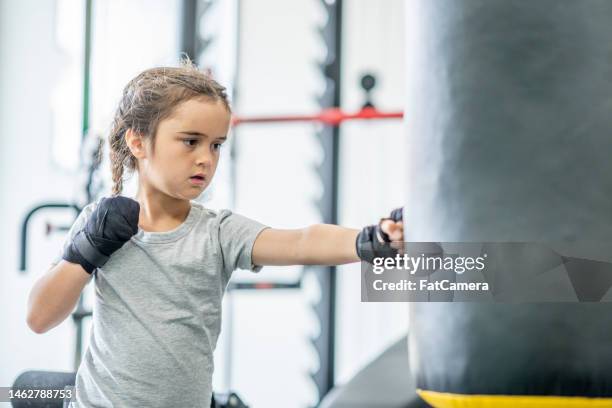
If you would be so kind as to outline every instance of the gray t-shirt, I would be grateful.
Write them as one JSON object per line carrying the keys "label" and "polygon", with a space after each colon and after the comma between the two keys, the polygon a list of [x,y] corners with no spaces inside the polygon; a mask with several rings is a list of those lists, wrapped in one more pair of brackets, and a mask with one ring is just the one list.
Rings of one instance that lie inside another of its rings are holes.
{"label": "gray t-shirt", "polygon": [[[94,271],[95,295],[89,346],[78,369],[75,386],[77,407],[209,407],[212,393],[213,355],[220,330],[222,297],[234,269],[244,269],[258,272],[262,268],[252,264],[251,255],[256,236],[267,226],[227,210],[213,211],[192,200],[190,211],[185,221],[175,229],[165,232],[146,232],[141,229],[126,244],[113,254],[104,266]],[[99,201],[85,207],[71,228],[63,248],[69,244],[71,238],[81,229]],[[61,261],[61,255],[55,259],[54,263]]]}

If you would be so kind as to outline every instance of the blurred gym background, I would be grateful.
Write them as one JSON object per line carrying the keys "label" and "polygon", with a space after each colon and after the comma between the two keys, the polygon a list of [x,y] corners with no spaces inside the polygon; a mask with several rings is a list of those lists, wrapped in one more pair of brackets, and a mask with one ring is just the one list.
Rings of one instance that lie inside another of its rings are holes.
{"label": "blurred gym background", "polygon": [[[87,346],[94,284],[87,285],[75,316],[43,335],[34,334],[26,325],[26,298],[35,280],[49,268],[77,214],[74,210],[111,191],[106,140],[112,115],[124,84],[141,70],[154,66],[176,65],[182,55],[187,55],[229,89],[235,114],[240,117],[314,115],[332,106],[354,113],[369,105],[383,112],[401,111],[405,92],[404,19],[403,0],[42,0],[0,0],[0,386],[9,387],[20,373],[29,370],[73,371]],[[334,268],[312,267],[267,267],[257,276],[244,271],[235,274],[225,299],[223,327],[215,355],[214,392],[236,391],[250,407],[313,407],[334,388],[343,386],[393,344],[405,344],[408,308],[404,303],[361,303],[359,264]],[[407,168],[403,162],[404,137],[401,120],[347,120],[334,127],[319,121],[246,123],[235,126],[212,185],[198,200],[210,208],[228,208],[276,228],[296,228],[325,221],[356,229],[375,222],[391,209],[404,204]],[[123,195],[131,196],[136,185],[128,183]],[[98,164],[93,158],[101,147],[104,160]]]}

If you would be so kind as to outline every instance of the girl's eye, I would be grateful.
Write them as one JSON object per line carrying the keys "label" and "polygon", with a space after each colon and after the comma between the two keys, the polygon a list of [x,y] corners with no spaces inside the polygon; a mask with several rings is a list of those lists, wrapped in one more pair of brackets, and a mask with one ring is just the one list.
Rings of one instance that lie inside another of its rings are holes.
{"label": "girl's eye", "polygon": [[[196,142],[199,140],[195,139],[185,139],[183,140],[184,144],[186,142]],[[189,144],[187,144],[187,146],[192,147],[195,145]]]}
{"label": "girl's eye", "polygon": [[214,150],[217,151],[221,149],[222,145],[221,143],[215,143],[213,146]]}

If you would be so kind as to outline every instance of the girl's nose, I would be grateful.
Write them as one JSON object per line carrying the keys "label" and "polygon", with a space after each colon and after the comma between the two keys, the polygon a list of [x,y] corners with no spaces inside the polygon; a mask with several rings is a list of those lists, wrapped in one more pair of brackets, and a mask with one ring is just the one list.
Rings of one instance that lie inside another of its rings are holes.
{"label": "girl's nose", "polygon": [[209,166],[212,164],[213,156],[210,152],[204,152],[199,155],[197,160],[197,164],[200,165]]}
{"label": "girl's nose", "polygon": [[209,158],[203,157],[205,158],[199,158],[197,162],[198,167],[199,166],[210,167],[211,163],[211,162],[210,158]]}

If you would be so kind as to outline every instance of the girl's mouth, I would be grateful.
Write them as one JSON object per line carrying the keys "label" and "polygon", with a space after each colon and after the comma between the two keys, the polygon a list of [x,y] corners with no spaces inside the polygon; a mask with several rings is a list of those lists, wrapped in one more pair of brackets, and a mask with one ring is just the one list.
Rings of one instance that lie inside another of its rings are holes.
{"label": "girl's mouth", "polygon": [[199,185],[203,185],[205,181],[206,180],[202,177],[196,176],[192,177],[190,177],[190,181],[192,184]]}

